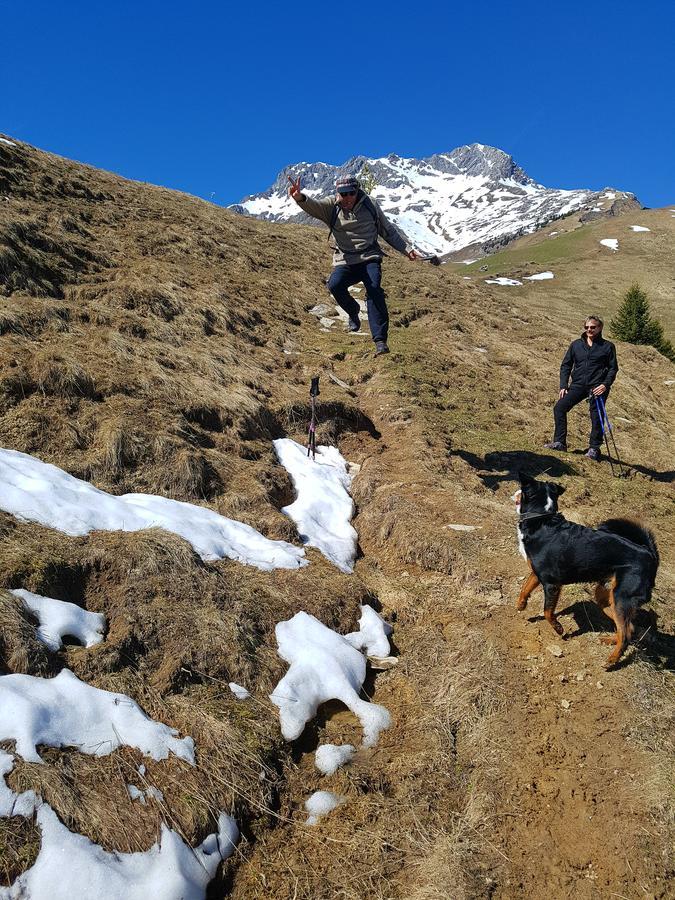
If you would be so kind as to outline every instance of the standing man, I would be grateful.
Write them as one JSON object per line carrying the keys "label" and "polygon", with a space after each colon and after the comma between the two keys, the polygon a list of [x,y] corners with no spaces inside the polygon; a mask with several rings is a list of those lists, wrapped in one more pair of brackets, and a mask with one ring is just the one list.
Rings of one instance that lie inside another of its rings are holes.
{"label": "standing man", "polygon": [[548,450],[567,451],[567,414],[570,409],[587,398],[590,404],[591,430],[588,450],[585,455],[590,459],[597,461],[601,459],[602,425],[594,397],[602,397],[605,403],[618,371],[615,345],[602,337],[603,320],[596,316],[588,316],[584,324],[584,331],[581,337],[571,343],[563,359],[560,370],[560,385],[559,398],[554,407],[555,431],[553,441],[544,445]]}
{"label": "standing man", "polygon": [[381,286],[381,267],[383,252],[378,243],[378,235],[394,248],[414,261],[418,254],[405,240],[396,227],[387,220],[378,205],[360,189],[358,180],[352,176],[341,177],[336,182],[336,199],[314,200],[301,192],[299,176],[295,182],[289,177],[289,195],[305,212],[327,224],[333,241],[333,269],[327,285],[336,302],[348,314],[348,331],[358,332],[360,328],[359,305],[347,289],[362,281],[366,290],[368,319],[376,355],[390,352],[387,343],[389,318],[384,291]]}

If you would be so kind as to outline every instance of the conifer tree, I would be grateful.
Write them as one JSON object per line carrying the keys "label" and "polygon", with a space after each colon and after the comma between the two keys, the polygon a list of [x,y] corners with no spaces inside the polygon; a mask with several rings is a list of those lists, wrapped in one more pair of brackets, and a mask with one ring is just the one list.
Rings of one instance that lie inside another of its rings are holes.
{"label": "conifer tree", "polygon": [[610,327],[614,336],[629,343],[652,346],[675,363],[675,349],[670,341],[665,338],[662,325],[655,319],[651,317],[649,303],[647,296],[637,283],[633,283],[625,294],[623,302],[616,315],[610,322]]}
{"label": "conifer tree", "polygon": [[377,182],[371,169],[367,162],[365,162],[359,174],[359,180],[361,188],[369,196],[377,185]]}

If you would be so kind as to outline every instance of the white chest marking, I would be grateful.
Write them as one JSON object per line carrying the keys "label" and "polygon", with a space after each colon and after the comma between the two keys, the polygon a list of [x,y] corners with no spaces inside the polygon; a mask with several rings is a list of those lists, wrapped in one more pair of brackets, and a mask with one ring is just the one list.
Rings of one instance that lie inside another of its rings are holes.
{"label": "white chest marking", "polygon": [[524,545],[522,532],[519,525],[517,526],[518,548],[520,553],[523,558],[527,560],[527,557]]}

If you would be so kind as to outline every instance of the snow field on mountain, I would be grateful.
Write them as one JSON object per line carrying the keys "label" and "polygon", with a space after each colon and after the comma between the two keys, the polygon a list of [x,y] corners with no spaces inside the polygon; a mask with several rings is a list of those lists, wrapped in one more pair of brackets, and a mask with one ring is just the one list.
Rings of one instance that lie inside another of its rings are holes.
{"label": "snow field on mountain", "polygon": [[14,589],[9,592],[22,600],[26,608],[38,618],[39,626],[35,636],[54,652],[62,647],[62,638],[68,636],[75,637],[86,647],[91,647],[101,642],[106,623],[105,618],[102,614],[89,612],[74,604],[56,599],[42,596],[23,589]]}
{"label": "snow field on mountain", "polygon": [[301,735],[307,722],[314,717],[320,705],[332,699],[340,700],[357,716],[363,727],[363,745],[370,748],[376,744],[381,731],[389,727],[391,721],[389,713],[384,707],[364,701],[358,696],[366,676],[366,659],[347,639],[328,628],[314,617],[299,611],[292,619],[278,624],[275,629],[279,656],[291,666],[269,697],[279,709],[282,734],[286,740],[294,740]]}
{"label": "snow field on mountain", "polygon": [[303,550],[287,542],[269,540],[248,525],[226,518],[207,508],[150,494],[110,495],[52,465],[26,454],[0,448],[0,508],[24,521],[33,521],[74,536],[86,534],[93,530],[112,530],[135,531],[158,526],[185,538],[205,561],[226,557],[265,570],[276,568],[296,568],[307,564]]}
{"label": "snow field on mountain", "polygon": [[601,213],[620,199],[634,200],[633,195],[616,191],[594,192],[586,189],[568,190],[548,188],[529,178],[510,156],[497,148],[476,143],[423,159],[403,158],[393,154],[386,157],[353,159],[341,166],[302,162],[285,168],[267,191],[245,198],[234,207],[251,215],[279,222],[302,219],[303,213],[288,195],[287,173],[300,178],[303,192],[313,197],[333,198],[335,178],[339,175],[360,173],[366,164],[376,182],[370,195],[380,204],[385,215],[401,229],[415,246],[424,252],[442,254],[532,232],[545,223],[583,208]]}
{"label": "snow field on mountain", "polygon": [[357,534],[350,522],[353,512],[353,502],[349,492],[351,477],[347,470],[347,463],[336,447],[324,446],[317,447],[315,460],[307,456],[307,449],[291,439],[284,438],[273,441],[275,451],[280,462],[289,473],[297,494],[296,500],[281,510],[296,523],[300,538],[304,544],[318,548],[320,552],[343,572],[350,574],[353,570],[357,547]]}

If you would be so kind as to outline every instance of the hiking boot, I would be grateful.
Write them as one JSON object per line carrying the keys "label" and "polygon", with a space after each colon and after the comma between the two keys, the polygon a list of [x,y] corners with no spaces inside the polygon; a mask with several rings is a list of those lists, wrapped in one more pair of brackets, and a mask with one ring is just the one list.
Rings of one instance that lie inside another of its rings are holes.
{"label": "hiking boot", "polygon": [[601,461],[601,453],[599,449],[595,448],[589,448],[585,455],[588,458],[594,461]]}
{"label": "hiking boot", "polygon": [[359,332],[361,324],[358,314],[355,316],[349,316],[348,323],[348,332]]}
{"label": "hiking boot", "polygon": [[375,341],[375,356],[379,355],[386,354],[390,352],[388,345],[385,341]]}
{"label": "hiking boot", "polygon": [[552,441],[544,444],[544,448],[547,449],[562,452],[567,452],[567,446],[559,441]]}

